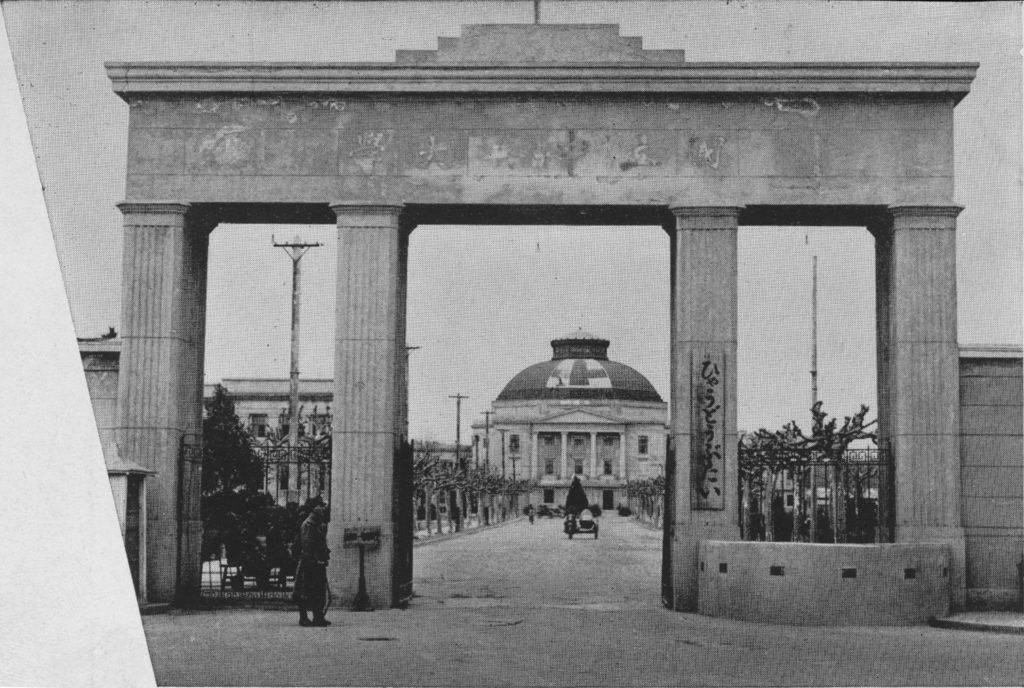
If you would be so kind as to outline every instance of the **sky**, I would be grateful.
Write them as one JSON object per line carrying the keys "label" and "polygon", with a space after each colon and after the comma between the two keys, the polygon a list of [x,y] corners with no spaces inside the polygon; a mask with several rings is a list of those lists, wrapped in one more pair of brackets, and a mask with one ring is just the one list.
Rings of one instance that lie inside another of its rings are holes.
{"label": "sky", "polygon": [[[5,524],[35,512],[43,495],[60,527],[45,536],[64,561],[42,556],[0,558],[1,577],[31,580],[32,590],[6,588],[0,604],[0,684],[67,683],[106,685],[153,684],[141,629],[132,598],[74,339],[119,328],[121,221],[114,204],[123,198],[127,107],[111,91],[101,63],[110,60],[390,60],[395,48],[433,48],[438,35],[457,36],[461,23],[530,22],[531,2],[397,3],[165,2],[3,2],[2,9],[14,59],[0,36],[0,224],[5,242],[0,254],[2,411],[20,422],[8,423],[4,453],[34,458],[13,468],[24,489],[11,491],[0,506]],[[1021,344],[1021,32],[1019,3],[863,3],[547,2],[543,22],[620,22],[623,35],[641,35],[647,48],[684,48],[693,61],[966,60],[982,64],[971,93],[956,110],[956,200],[966,207],[958,226],[959,329],[961,344]],[[411,353],[410,410],[414,437],[454,438],[454,393],[464,393],[463,432],[519,369],[550,357],[549,340],[581,327],[611,340],[610,357],[639,369],[668,399],[668,238],[658,228],[420,227],[411,238],[408,343],[422,347]],[[810,256],[819,255],[821,397],[840,416],[874,400],[873,251],[862,228],[796,229],[740,228],[739,428],[776,425],[806,412],[809,398]],[[289,262],[270,236],[322,241],[305,259],[303,375],[331,376],[334,240],[332,228],[226,227],[212,235],[207,380],[250,375],[286,377],[288,369]],[[8,531],[6,551],[38,551],[39,533],[31,528]],[[27,604],[60,606],[65,612],[60,629],[39,620]],[[67,594],[71,574],[93,595]]]}

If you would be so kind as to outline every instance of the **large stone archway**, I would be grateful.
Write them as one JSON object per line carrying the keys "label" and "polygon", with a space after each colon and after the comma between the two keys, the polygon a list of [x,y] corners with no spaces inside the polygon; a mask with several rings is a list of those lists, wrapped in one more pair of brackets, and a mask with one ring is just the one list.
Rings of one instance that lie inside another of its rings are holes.
{"label": "large stone archway", "polygon": [[376,530],[382,546],[366,553],[368,592],[376,608],[402,604],[411,593],[411,532],[394,499],[403,479],[397,458],[406,439],[405,274],[409,232],[422,222],[659,224],[672,234],[672,432],[675,458],[664,558],[666,602],[676,609],[696,608],[699,543],[738,538],[736,498],[736,237],[739,224],[861,224],[874,233],[877,245],[879,425],[895,459],[896,541],[950,546],[953,606],[962,605],[964,552],[959,503],[958,394],[953,183],[953,109],[967,93],[977,65],[957,63],[706,64],[685,62],[682,51],[651,51],[607,25],[494,25],[465,27],[460,39],[440,38],[438,51],[399,51],[395,62],[366,64],[108,64],[114,89],[130,106],[122,320],[123,347],[118,405],[121,453],[158,472],[150,497],[150,600],[185,600],[198,589],[198,482],[181,446],[200,431],[207,235],[218,222],[336,222],[339,240],[330,584],[341,600],[355,596],[359,550],[343,548],[344,535]]}

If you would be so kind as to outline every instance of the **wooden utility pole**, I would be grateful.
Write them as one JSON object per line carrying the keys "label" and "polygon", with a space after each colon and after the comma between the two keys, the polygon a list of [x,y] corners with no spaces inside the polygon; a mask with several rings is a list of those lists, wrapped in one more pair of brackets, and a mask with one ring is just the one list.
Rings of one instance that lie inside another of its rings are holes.
{"label": "wooden utility pole", "polygon": [[[461,452],[461,401],[470,397],[458,393],[455,395],[449,395],[449,398],[456,399],[457,408],[456,421],[456,443],[455,452],[456,466],[460,474],[464,473],[465,467],[463,463]],[[462,530],[462,521],[464,517],[465,503],[465,498],[463,494],[460,500],[458,517],[456,520],[456,533]],[[460,494],[463,491],[457,490]]]}
{"label": "wooden utility pole", "polygon": [[[484,438],[485,458],[485,474],[490,476],[489,453],[490,444],[489,440],[490,426],[490,417],[494,413],[488,410],[483,412],[485,416],[485,434]],[[485,525],[489,525],[491,512],[493,508],[493,495],[489,493],[487,498],[488,504],[484,509],[484,521]]]}
{"label": "wooden utility pole", "polygon": [[[812,410],[818,401],[817,364],[817,256],[814,254],[812,264],[812,338],[811,361],[811,392]],[[809,472],[809,479],[811,487],[809,534],[809,539],[812,543],[816,541],[817,501],[817,471],[812,462]],[[816,458],[812,456],[812,461]]]}
{"label": "wooden utility pole", "polygon": [[489,421],[490,417],[494,413],[491,411],[484,411],[482,415],[485,415],[485,436],[484,440],[485,454],[485,470],[489,473],[489,439],[490,425]]}
{"label": "wooden utility pole", "polygon": [[[291,242],[277,243],[272,234],[272,243],[274,247],[283,248],[293,262],[292,281],[291,344],[289,403],[289,445],[293,450],[298,444],[299,418],[299,342],[301,291],[301,259],[310,248],[322,246],[320,243],[304,243],[297,235]],[[294,476],[288,476],[288,490],[299,490],[297,469]]]}

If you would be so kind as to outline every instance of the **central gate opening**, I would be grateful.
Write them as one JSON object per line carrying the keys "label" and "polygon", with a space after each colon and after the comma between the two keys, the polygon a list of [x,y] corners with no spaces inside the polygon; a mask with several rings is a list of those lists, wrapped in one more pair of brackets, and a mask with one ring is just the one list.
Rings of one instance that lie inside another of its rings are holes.
{"label": "central gate opening", "polygon": [[[494,224],[419,224],[410,236],[406,340],[409,352],[409,433],[417,462],[415,528],[422,545],[414,549],[414,592],[423,604],[438,602],[465,606],[623,604],[622,590],[656,608],[661,550],[660,534],[630,519],[628,482],[663,475],[668,430],[670,238],[660,225],[605,224],[600,212],[571,217],[568,209],[555,207],[536,213],[522,209],[494,218]],[[599,539],[582,535],[569,541],[561,519],[572,479],[578,479],[600,527]],[[505,523],[444,545],[426,544],[456,530],[460,519],[464,530]],[[446,465],[476,478],[462,491],[444,485]],[[658,403],[636,395],[639,380],[618,378],[626,368],[659,393]],[[461,401],[461,454],[455,453],[456,394],[469,397]],[[587,336],[607,340],[596,354],[587,350]],[[528,506],[535,510],[532,525],[526,515]]]}

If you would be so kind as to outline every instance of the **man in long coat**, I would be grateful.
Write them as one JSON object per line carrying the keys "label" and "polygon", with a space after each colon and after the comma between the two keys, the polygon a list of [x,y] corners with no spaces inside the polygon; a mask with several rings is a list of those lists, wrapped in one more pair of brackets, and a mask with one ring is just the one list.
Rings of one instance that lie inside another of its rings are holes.
{"label": "man in long coat", "polygon": [[[301,525],[299,561],[295,578],[295,600],[298,605],[300,616],[300,626],[329,626],[330,622],[324,618],[327,604],[327,586],[326,569],[330,552],[326,544],[326,508],[317,505]],[[314,614],[311,621],[308,615],[310,611]]]}

